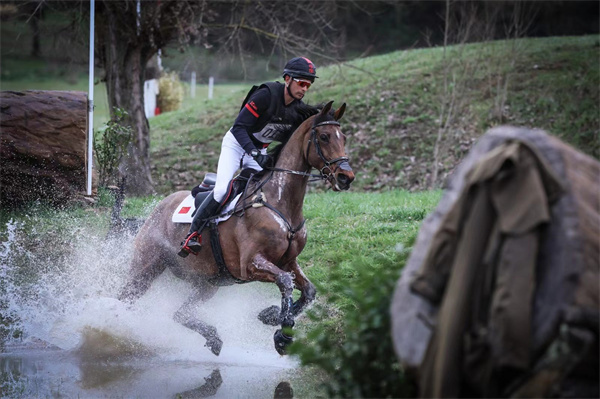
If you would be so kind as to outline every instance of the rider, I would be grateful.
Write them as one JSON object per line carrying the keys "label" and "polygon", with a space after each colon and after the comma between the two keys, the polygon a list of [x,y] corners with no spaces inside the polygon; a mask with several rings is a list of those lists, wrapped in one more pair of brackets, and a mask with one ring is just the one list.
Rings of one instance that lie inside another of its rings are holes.
{"label": "rider", "polygon": [[284,83],[274,82],[265,83],[250,91],[232,127],[224,136],[217,168],[217,176],[214,191],[205,199],[196,212],[187,236],[178,254],[185,258],[190,252],[198,252],[201,248],[199,234],[206,225],[209,218],[215,214],[220,207],[222,201],[226,199],[229,183],[238,169],[250,168],[259,171],[266,167],[272,166],[273,160],[267,153],[267,146],[274,140],[281,141],[277,135],[277,125],[288,125],[295,117],[295,108],[302,103],[302,99],[311,85],[317,77],[314,63],[307,58],[297,57],[288,61],[283,70]]}

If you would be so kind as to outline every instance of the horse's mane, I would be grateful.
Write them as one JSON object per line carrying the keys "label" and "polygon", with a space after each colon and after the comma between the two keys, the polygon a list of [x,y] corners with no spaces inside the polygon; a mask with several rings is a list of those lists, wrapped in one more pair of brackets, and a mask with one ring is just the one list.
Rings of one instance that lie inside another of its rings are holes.
{"label": "horse's mane", "polygon": [[[324,106],[324,103],[320,103],[314,106],[303,103],[301,103],[296,106],[294,118],[292,124],[286,127],[281,130],[281,136],[286,138],[272,149],[269,150],[269,154],[273,157],[275,164],[283,148],[292,135],[299,127],[302,123],[310,117],[319,113]],[[320,119],[316,123],[324,120],[328,120],[333,117],[333,111],[331,111],[329,115],[316,116]]]}

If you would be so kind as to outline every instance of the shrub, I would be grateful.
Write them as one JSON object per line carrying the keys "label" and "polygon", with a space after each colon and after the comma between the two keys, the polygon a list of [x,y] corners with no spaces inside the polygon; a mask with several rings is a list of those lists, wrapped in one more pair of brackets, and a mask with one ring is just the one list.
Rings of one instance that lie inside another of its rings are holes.
{"label": "shrub", "polygon": [[413,397],[415,393],[404,375],[394,352],[391,331],[390,305],[395,286],[408,255],[408,251],[402,250],[391,258],[382,255],[369,259],[364,258],[353,261],[352,268],[356,273],[350,280],[342,268],[333,269],[326,285],[319,284],[319,293],[325,295],[329,304],[334,303],[340,310],[337,317],[330,305],[317,305],[307,313],[317,325],[303,337],[299,337],[289,350],[298,355],[303,365],[314,365],[328,374],[324,387],[330,397]]}
{"label": "shrub", "polygon": [[117,183],[118,173],[118,166],[122,157],[125,153],[132,137],[132,127],[122,124],[128,114],[125,110],[114,107],[114,117],[104,126],[100,130],[100,134],[95,137],[94,142],[94,149],[98,163],[99,185],[105,187],[112,183],[113,184]]}
{"label": "shrub", "polygon": [[175,111],[175,110],[179,109],[183,101],[184,91],[183,86],[176,72],[164,73],[159,80],[159,92],[157,101],[159,109],[163,112]]}

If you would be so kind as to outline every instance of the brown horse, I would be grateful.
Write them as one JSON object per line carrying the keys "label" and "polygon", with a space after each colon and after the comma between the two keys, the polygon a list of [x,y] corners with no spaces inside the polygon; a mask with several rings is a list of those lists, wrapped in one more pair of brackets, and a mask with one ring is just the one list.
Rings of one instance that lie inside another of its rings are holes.
{"label": "brown horse", "polygon": [[[295,318],[315,297],[316,289],[302,271],[296,259],[306,244],[306,229],[302,211],[304,198],[312,167],[320,171],[319,177],[329,182],[334,191],[347,190],[355,177],[345,153],[345,137],[338,122],[345,110],[345,104],[331,113],[332,100],[316,114],[308,118],[297,128],[283,148],[274,167],[265,172],[260,182],[250,182],[247,190],[254,199],[242,198],[239,203],[255,202],[253,206],[237,208],[240,212],[217,226],[224,262],[229,273],[240,282],[258,281],[275,283],[282,293],[282,307],[272,306],[262,311],[258,317],[264,324],[275,325],[280,324],[282,328],[293,328]],[[120,294],[119,299],[132,301],[144,294],[152,282],[168,266],[176,276],[192,283],[195,291],[174,315],[174,320],[206,337],[206,345],[217,356],[223,344],[215,328],[196,318],[193,314],[194,306],[212,297],[219,288],[214,281],[220,270],[210,245],[205,245],[198,256],[177,257],[181,238],[185,235],[190,225],[173,223],[170,217],[189,191],[181,191],[172,194],[159,203],[136,236],[129,281]],[[282,355],[292,339],[280,329],[274,335],[275,349]],[[302,295],[293,303],[292,294],[295,287]],[[209,243],[211,231],[204,230],[203,241]]]}

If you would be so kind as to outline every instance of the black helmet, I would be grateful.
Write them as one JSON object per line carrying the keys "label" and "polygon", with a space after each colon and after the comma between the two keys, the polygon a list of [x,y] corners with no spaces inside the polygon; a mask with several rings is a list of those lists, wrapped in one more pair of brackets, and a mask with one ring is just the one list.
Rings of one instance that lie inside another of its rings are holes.
{"label": "black helmet", "polygon": [[316,68],[313,62],[307,58],[303,57],[296,57],[287,62],[284,68],[283,72],[283,76],[288,75],[294,78],[303,78],[308,79],[312,81],[316,78],[318,78],[316,75]]}

